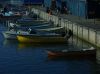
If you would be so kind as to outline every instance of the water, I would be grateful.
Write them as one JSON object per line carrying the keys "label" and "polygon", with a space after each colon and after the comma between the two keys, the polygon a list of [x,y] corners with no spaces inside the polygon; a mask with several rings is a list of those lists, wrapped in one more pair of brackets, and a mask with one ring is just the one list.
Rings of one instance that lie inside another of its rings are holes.
{"label": "water", "polygon": [[[74,38],[70,39],[68,44],[51,44],[53,45],[49,44],[35,44],[29,45],[31,44],[23,44],[16,42],[18,41],[5,40],[3,37],[2,33],[0,32],[0,74],[100,74],[100,50],[96,51],[98,52],[97,55],[97,60],[85,60],[87,59],[80,60],[76,59],[66,60],[57,59],[59,60],[53,60],[48,58],[48,55],[46,51],[48,49],[58,50],[67,49],[75,50],[78,49],[87,48],[91,46],[91,45],[86,43],[83,41],[81,41],[76,38]],[[0,31],[5,30],[4,29],[4,28],[1,24],[0,26]]]}

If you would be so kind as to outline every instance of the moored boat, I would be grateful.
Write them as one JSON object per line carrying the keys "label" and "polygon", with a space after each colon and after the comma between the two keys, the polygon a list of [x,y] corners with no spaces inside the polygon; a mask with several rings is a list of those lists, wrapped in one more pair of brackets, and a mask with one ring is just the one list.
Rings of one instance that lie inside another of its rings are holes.
{"label": "moored boat", "polygon": [[48,58],[53,59],[58,58],[71,59],[75,59],[73,58],[77,59],[81,59],[86,58],[91,59],[89,58],[93,59],[96,58],[96,49],[92,47],[91,48],[79,50],[75,51],[76,50],[71,51],[73,50],[63,50],[59,51],[53,50],[47,50],[48,56]]}
{"label": "moored boat", "polygon": [[[18,27],[20,26],[14,23],[9,23],[8,25],[8,29],[9,30],[5,31],[2,32],[5,38],[8,39],[17,39],[17,35],[20,34],[30,34],[30,30],[32,28],[23,27]],[[52,25],[46,24],[42,25],[39,25],[33,26],[32,29],[38,29],[41,28],[39,29],[43,28],[47,28],[51,26]]]}
{"label": "moored boat", "polygon": [[8,16],[4,16],[0,15],[0,19],[1,21],[4,20],[2,21],[7,20],[14,20],[19,19],[23,16],[21,15],[16,15]]}
{"label": "moored boat", "polygon": [[55,33],[56,30],[64,29],[61,27],[54,27],[56,28],[52,28],[40,29],[36,29],[32,31],[30,31],[30,34],[19,34],[17,37],[19,42],[32,42],[45,43],[66,43],[70,37],[72,35],[70,35],[63,33]]}
{"label": "moored boat", "polygon": [[22,35],[19,34],[17,37],[19,42],[23,42],[23,43],[27,42],[32,43],[32,42],[41,43],[53,43],[51,42],[56,43],[60,43],[64,42],[62,43],[67,42],[68,39],[67,38],[62,36],[62,35],[54,33],[48,33],[46,34],[22,34],[24,35],[20,34]]}
{"label": "moored boat", "polygon": [[20,31],[6,31],[2,32],[5,39],[17,39],[17,35],[21,33],[22,34],[26,34],[30,33],[26,31],[22,31],[18,30]]}
{"label": "moored boat", "polygon": [[24,19],[26,18],[22,19],[24,18],[17,20],[17,24],[19,24],[19,26],[23,27],[24,26],[28,26],[39,25],[46,24],[50,24],[50,23],[46,21],[41,19],[35,20],[31,18],[32,19],[26,19],[28,18]]}

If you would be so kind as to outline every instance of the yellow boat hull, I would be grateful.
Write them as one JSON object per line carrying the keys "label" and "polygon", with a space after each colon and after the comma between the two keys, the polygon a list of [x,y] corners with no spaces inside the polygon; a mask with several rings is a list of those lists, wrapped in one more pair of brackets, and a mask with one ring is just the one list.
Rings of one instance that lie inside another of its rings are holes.
{"label": "yellow boat hull", "polygon": [[58,37],[60,36],[56,37],[48,37],[34,36],[25,36],[21,35],[23,36],[19,35],[18,34],[17,38],[19,42],[23,42],[23,43],[27,42],[32,43],[30,42],[43,43],[66,43],[67,41],[67,39],[63,37]]}

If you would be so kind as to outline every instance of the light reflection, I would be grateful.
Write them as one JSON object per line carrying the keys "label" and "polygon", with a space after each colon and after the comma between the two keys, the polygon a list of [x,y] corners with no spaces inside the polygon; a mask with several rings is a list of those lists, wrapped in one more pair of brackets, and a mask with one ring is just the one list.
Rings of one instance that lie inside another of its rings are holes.
{"label": "light reflection", "polygon": [[10,40],[4,39],[3,41],[3,45],[4,47],[9,46],[15,45],[19,42],[16,40]]}
{"label": "light reflection", "polygon": [[16,40],[10,40],[4,39],[3,44],[4,47],[8,46],[12,46],[13,45],[17,47],[19,49],[27,48],[40,47],[49,47],[49,48],[57,46],[58,47],[62,47],[62,48],[66,46],[65,50],[66,49],[75,49],[73,50],[77,49],[81,49],[79,50],[86,48],[84,49],[89,48],[92,46],[90,44],[85,42],[86,41],[81,41],[83,40],[76,38],[78,37],[71,37],[73,38],[69,39],[68,43],[64,44],[60,43],[62,44],[55,44],[49,43],[51,44],[43,43],[20,43]]}

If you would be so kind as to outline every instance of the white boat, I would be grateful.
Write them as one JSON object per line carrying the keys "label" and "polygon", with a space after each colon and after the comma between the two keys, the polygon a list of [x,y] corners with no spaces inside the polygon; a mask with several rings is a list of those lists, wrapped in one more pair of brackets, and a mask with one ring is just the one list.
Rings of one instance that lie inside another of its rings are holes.
{"label": "white boat", "polygon": [[[8,25],[8,29],[9,30],[5,31],[2,32],[4,36],[4,38],[9,39],[17,39],[17,35],[20,34],[29,34],[31,30],[30,31],[30,27],[28,30],[28,27],[26,31],[23,31],[22,29],[26,29],[25,28],[21,28],[16,24],[12,23],[9,23]],[[33,26],[33,29],[39,28],[38,29],[40,28],[44,29],[42,28],[47,28],[51,26],[50,24],[43,24],[45,25],[41,25]],[[20,29],[21,29],[20,31],[19,29]],[[18,29],[17,29],[17,28],[18,28]]]}
{"label": "white boat", "polygon": [[22,30],[16,31],[12,30],[10,31],[4,31],[2,32],[5,39],[17,39],[17,35],[20,34],[28,34],[30,32],[24,31],[20,31]]}

